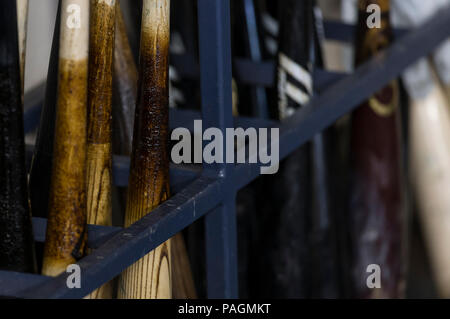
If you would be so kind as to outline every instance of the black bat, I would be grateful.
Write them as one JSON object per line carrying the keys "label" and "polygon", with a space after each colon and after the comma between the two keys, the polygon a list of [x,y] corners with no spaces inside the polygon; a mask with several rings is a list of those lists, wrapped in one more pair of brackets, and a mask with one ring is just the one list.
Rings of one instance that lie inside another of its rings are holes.
{"label": "black bat", "polygon": [[0,237],[0,269],[23,272],[36,272],[36,266],[30,209],[28,200],[27,177],[25,162],[25,153],[21,83],[16,1],[1,1],[0,6],[0,122]]}
{"label": "black bat", "polygon": [[[310,222],[310,213],[313,208],[312,176],[311,172],[312,162],[312,153],[311,142],[297,150],[281,163],[278,173],[265,179],[269,191],[261,211],[259,226],[259,261],[259,279],[264,278],[263,284],[255,288],[258,297],[297,298],[305,298],[311,295],[311,264],[308,241],[308,233]],[[278,120],[283,120],[308,103],[312,93],[312,84],[311,51],[314,44],[312,17],[312,1],[301,1],[285,0],[279,2],[281,13],[279,20],[281,24],[279,36],[276,80],[277,100],[272,102],[272,112]]]}

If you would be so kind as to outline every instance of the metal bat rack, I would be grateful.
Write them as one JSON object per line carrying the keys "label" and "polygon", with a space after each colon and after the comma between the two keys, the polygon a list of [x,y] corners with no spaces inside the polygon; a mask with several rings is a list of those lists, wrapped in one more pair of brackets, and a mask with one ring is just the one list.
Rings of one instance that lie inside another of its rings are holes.
{"label": "metal bat rack", "polygon": [[[259,176],[261,164],[204,164],[202,169],[193,169],[175,165],[171,166],[171,183],[174,187],[175,195],[149,214],[128,228],[89,226],[89,245],[94,252],[77,262],[81,269],[81,289],[69,289],[66,284],[69,273],[64,273],[55,278],[38,275],[0,271],[0,296],[19,298],[81,298],[118,275],[129,266],[165,241],[203,216],[205,222],[207,289],[209,298],[238,298],[236,216],[235,201],[237,191]],[[202,114],[191,111],[171,111],[170,118],[172,127],[193,127],[193,119],[203,119],[203,128],[216,127],[224,130],[230,127],[280,127],[279,147],[281,160],[287,156],[318,133],[355,108],[369,96],[400,75],[405,68],[428,54],[450,36],[450,8],[441,11],[422,28],[405,32],[397,32],[397,41],[388,49],[349,75],[317,71],[314,76],[318,94],[308,105],[281,124],[263,119],[251,118],[232,118],[231,76],[232,62],[230,40],[230,12],[229,1],[217,0],[198,0],[200,71],[202,98]],[[258,86],[269,86],[273,80],[274,64],[270,62],[255,62],[251,60],[234,61],[242,81]],[[326,36],[339,41],[352,42],[353,27],[336,23],[326,23]],[[114,184],[125,186],[128,180],[129,158],[114,157]],[[25,127],[28,132],[36,127],[39,117],[41,101],[34,101],[35,106],[28,108],[25,115]],[[41,242],[45,239],[46,219],[33,218],[36,241]]]}

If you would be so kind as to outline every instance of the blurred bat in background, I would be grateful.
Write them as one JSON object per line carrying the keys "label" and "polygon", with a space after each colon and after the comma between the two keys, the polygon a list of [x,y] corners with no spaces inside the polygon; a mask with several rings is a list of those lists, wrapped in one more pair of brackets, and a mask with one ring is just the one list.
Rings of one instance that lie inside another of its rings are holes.
{"label": "blurred bat in background", "polygon": [[[450,297],[450,256],[447,247],[450,242],[450,121],[450,105],[434,71],[431,62],[424,58],[406,70],[403,75],[403,80],[410,99],[409,124],[410,146],[409,154],[410,168],[410,175],[421,222],[430,258],[435,280],[440,296],[446,298]],[[441,1],[393,0],[393,21],[400,26],[410,28],[418,27],[432,17],[434,13],[445,8],[450,9],[449,2],[445,0]],[[448,49],[449,39],[434,54],[434,60],[439,74],[444,83],[450,76],[450,55]]]}
{"label": "blurred bat in background", "polygon": [[[406,211],[404,205],[400,118],[400,91],[398,81],[395,80],[371,97],[352,114],[351,135],[351,184],[349,218],[352,260],[351,272],[354,286],[354,296],[358,298],[400,298],[404,296],[405,284],[406,230]],[[360,0],[358,4],[359,10],[359,18],[356,42],[356,65],[360,65],[390,45],[393,39],[390,18],[390,0]],[[373,3],[381,8],[381,28],[369,28],[367,20],[372,12],[366,8]],[[380,277],[380,287],[368,277],[373,274]],[[377,285],[375,289],[371,284]],[[376,274],[377,269],[381,272]]]}

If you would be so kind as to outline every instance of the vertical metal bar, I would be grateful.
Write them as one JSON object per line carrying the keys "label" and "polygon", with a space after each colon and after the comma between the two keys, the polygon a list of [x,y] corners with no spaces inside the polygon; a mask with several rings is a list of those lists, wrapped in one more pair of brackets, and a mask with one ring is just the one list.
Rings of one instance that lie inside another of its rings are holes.
{"label": "vertical metal bar", "polygon": [[225,199],[223,204],[205,216],[206,226],[207,275],[208,298],[216,299],[219,298],[238,298],[237,253],[237,245],[235,196],[231,195]]}
{"label": "vertical metal bar", "polygon": [[[225,138],[226,128],[233,128],[231,83],[232,79],[231,69],[230,6],[229,1],[221,0],[198,0],[199,40],[200,70],[201,74],[202,110],[203,128],[214,127],[221,129]],[[208,298],[236,298],[238,289],[237,276],[236,214],[235,209],[235,192],[231,182],[231,175],[233,164],[220,163],[204,164],[204,175],[223,177],[223,189],[226,199],[223,204],[210,213],[205,217],[208,291]],[[226,143],[224,143],[224,154],[226,154]]]}
{"label": "vertical metal bar", "polygon": [[[253,62],[262,62],[262,56],[260,48],[260,40],[258,32],[258,28],[254,0],[244,0],[244,10],[246,19],[246,23],[248,42],[250,57]],[[252,89],[253,109],[254,115],[257,117],[266,119],[270,117],[269,116],[266,92],[264,87],[256,87]]]}

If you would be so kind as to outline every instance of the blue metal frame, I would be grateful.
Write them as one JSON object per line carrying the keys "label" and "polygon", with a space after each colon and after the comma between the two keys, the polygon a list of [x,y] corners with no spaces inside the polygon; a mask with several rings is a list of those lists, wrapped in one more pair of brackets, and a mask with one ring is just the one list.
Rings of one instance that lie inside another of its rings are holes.
{"label": "blue metal frame", "polygon": [[[127,228],[89,226],[89,246],[95,250],[78,262],[82,273],[82,289],[67,289],[66,282],[68,274],[64,273],[55,278],[38,275],[0,271],[0,296],[23,298],[81,298],[119,274],[130,265],[159,245],[205,215],[206,235],[208,298],[238,298],[235,193],[260,175],[259,164],[213,164],[202,168],[171,165],[171,181],[175,188],[175,195],[139,221]],[[320,94],[313,99],[310,104],[282,123],[250,118],[233,118],[231,112],[231,63],[230,40],[230,14],[229,1],[219,0],[198,0],[200,63],[200,71],[202,95],[202,114],[186,111],[172,111],[171,116],[172,126],[192,127],[194,118],[202,118],[204,127],[217,127],[224,130],[235,125],[243,127],[280,127],[280,160],[285,157],[342,116],[354,109],[369,96],[400,75],[405,68],[420,58],[427,55],[450,35],[450,8],[443,10],[422,28],[408,32],[401,31],[402,37],[387,50],[359,68],[351,76],[320,71],[315,75]],[[114,181],[116,185],[126,186],[128,178],[129,159],[117,155],[114,159]],[[234,61],[255,70],[262,70],[268,86],[274,69],[272,62],[249,61]],[[333,28],[326,34],[338,40],[351,41],[349,34],[353,29],[345,25],[330,23]],[[26,129],[30,130],[37,125],[39,102],[25,114]],[[36,241],[42,242],[45,238],[46,219],[33,218]],[[246,76],[246,80],[257,85],[262,85],[258,77]]]}

